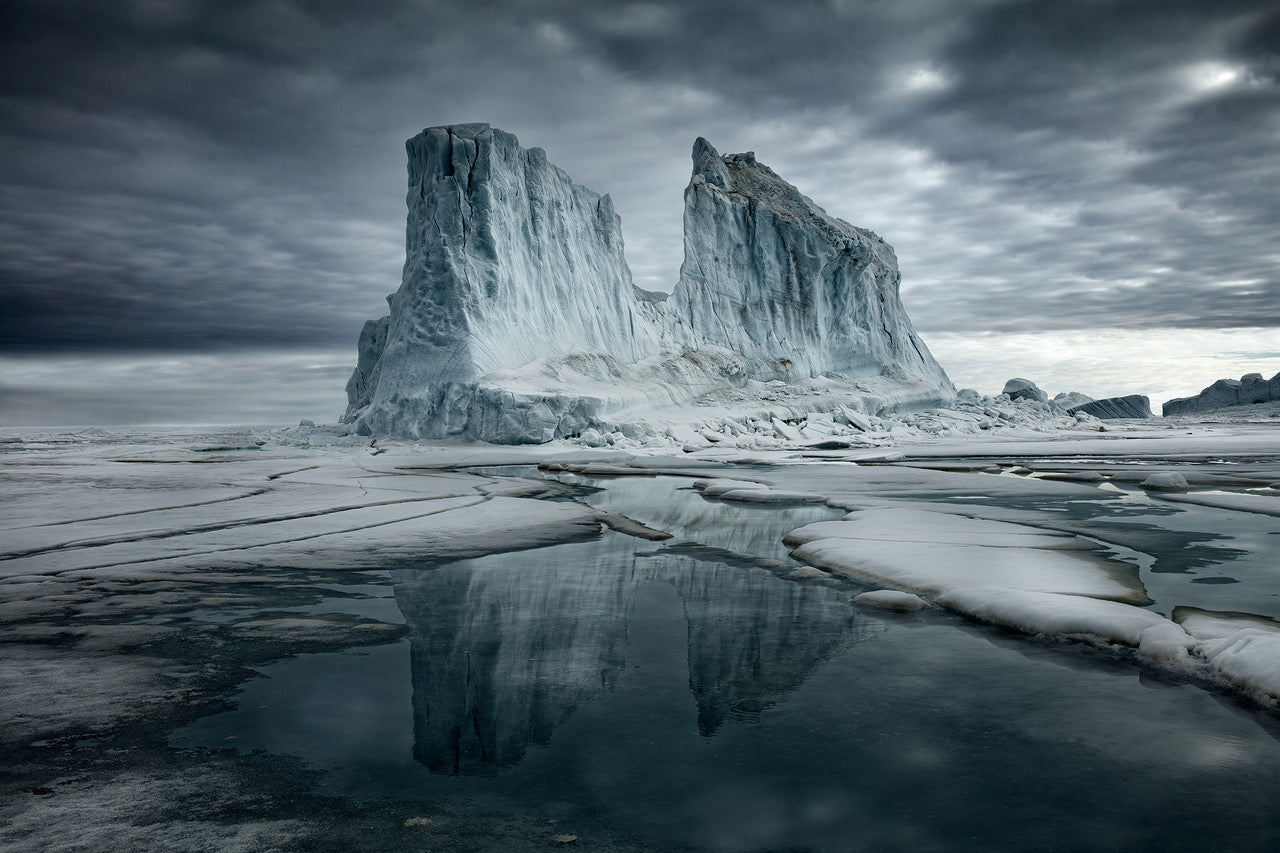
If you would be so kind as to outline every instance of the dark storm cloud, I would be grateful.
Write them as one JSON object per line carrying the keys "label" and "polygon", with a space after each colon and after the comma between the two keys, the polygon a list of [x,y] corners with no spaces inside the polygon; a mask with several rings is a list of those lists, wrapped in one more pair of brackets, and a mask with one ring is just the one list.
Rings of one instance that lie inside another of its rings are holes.
{"label": "dark storm cloud", "polygon": [[1274,245],[1280,211],[1280,16],[1263,2],[896,2],[466,3],[137,0],[129,3],[9,2],[0,13],[0,260],[4,345],[41,350],[80,346],[201,348],[347,343],[397,285],[403,249],[404,138],[429,124],[487,119],[542,147],[580,182],[615,195],[638,284],[669,288],[680,260],[680,200],[691,139],[702,133],[724,150],[752,149],[829,211],[883,234],[899,251],[908,306],[923,329],[1228,326],[1280,323],[1280,258]]}

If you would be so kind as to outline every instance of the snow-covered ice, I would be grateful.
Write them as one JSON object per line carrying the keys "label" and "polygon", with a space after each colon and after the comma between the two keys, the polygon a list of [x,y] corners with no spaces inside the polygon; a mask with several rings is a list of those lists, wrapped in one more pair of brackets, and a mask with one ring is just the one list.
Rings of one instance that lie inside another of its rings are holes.
{"label": "snow-covered ice", "polygon": [[[96,810],[125,790],[155,803],[177,788],[155,768],[178,762],[204,802],[277,814],[270,798],[298,783],[276,777],[261,793],[247,793],[245,769],[281,760],[251,753],[287,702],[237,700],[271,724],[211,750],[166,747],[162,738],[177,722],[224,709],[251,671],[277,678],[269,662],[293,655],[328,701],[331,658],[364,673],[380,647],[417,661],[396,705],[408,717],[403,760],[484,769],[484,761],[545,761],[562,741],[600,730],[611,748],[621,708],[668,704],[697,746],[723,728],[761,738],[798,723],[806,743],[891,729],[904,694],[936,724],[910,735],[886,766],[936,768],[976,753],[938,750],[975,708],[988,707],[1036,742],[1050,737],[1070,753],[1125,747],[1144,775],[1158,753],[1200,787],[1234,792],[1261,757],[1280,698],[1280,580],[1266,561],[1280,539],[1280,520],[1266,512],[1280,482],[1280,437],[1271,423],[1128,424],[1113,432],[1020,426],[942,435],[877,416],[867,424],[884,443],[829,449],[749,441],[723,419],[646,447],[623,435],[592,448],[565,441],[525,447],[367,439],[337,427],[88,431],[11,430],[3,437],[0,566],[0,739],[33,768],[54,754],[78,765],[21,782],[54,795],[12,794],[0,844],[14,844],[69,814],[94,839],[115,825]],[[811,408],[783,422],[804,434],[858,428]],[[353,693],[363,729],[385,736],[387,720]],[[1177,471],[1186,492],[1142,489],[1151,473]],[[670,696],[624,686],[671,669]],[[388,574],[396,576],[395,600],[354,593]],[[987,400],[994,412],[1040,412],[1040,402]],[[654,641],[649,658],[622,659],[639,635]],[[550,545],[546,551],[481,557],[468,565],[453,558]],[[1156,691],[1139,684],[1138,672],[1171,674]],[[977,701],[944,716],[962,684]],[[879,725],[862,728],[861,707],[886,709]],[[835,685],[866,701],[828,702]],[[116,771],[126,764],[149,788],[147,793]],[[208,829],[210,843],[230,837],[221,823]],[[323,710],[296,719],[306,727],[327,719]]]}
{"label": "snow-covered ice", "polygon": [[852,604],[901,612],[912,612],[930,608],[929,603],[917,595],[899,590],[872,590],[858,594],[852,600]]}

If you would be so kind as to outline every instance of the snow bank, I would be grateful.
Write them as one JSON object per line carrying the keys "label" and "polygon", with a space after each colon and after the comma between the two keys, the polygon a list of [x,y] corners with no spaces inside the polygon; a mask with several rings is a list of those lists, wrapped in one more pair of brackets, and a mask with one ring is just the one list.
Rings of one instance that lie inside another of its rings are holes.
{"label": "snow bank", "polygon": [[989,586],[970,586],[953,589],[937,597],[938,602],[949,608],[981,620],[1032,634],[1089,640],[1138,647],[1145,632],[1154,627],[1166,625],[1178,627],[1158,613],[1118,602],[1080,596]]}
{"label": "snow bank", "polygon": [[1253,628],[1246,628],[1228,637],[1201,643],[1200,650],[1215,674],[1232,685],[1245,690],[1261,700],[1275,702],[1280,700],[1280,633]]}
{"label": "snow bank", "polygon": [[856,580],[888,585],[919,593],[937,595],[963,586],[980,585],[1027,591],[1039,591],[1145,603],[1147,597],[1136,580],[1126,582],[1112,573],[1101,559],[1087,557],[1076,552],[1015,547],[922,543],[905,546],[900,542],[860,538],[827,538],[802,545],[792,553],[795,558]]}

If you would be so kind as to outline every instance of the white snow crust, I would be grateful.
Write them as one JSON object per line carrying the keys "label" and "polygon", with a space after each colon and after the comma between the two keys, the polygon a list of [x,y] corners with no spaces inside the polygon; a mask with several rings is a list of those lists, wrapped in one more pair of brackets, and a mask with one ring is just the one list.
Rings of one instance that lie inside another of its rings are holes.
{"label": "white snow crust", "polygon": [[1027,633],[1074,638],[1091,638],[1105,642],[1137,647],[1147,629],[1166,624],[1178,627],[1158,613],[1118,602],[1075,595],[1066,595],[1042,591],[976,585],[953,589],[939,596],[938,602],[952,609],[985,621],[1017,629]]}
{"label": "white snow crust", "polygon": [[912,508],[890,507],[854,512],[841,521],[816,523],[794,531],[787,540],[801,543],[792,556],[838,574],[868,582],[886,584],[911,592],[938,595],[966,586],[999,587],[1013,590],[1058,593],[1137,602],[1147,601],[1139,583],[1123,577],[1105,561],[1081,550],[1089,545],[1072,535],[1043,532],[1025,526]]}
{"label": "white snow crust", "polygon": [[852,599],[852,604],[900,612],[913,612],[929,608],[930,604],[917,595],[897,590],[873,590],[859,594]]}

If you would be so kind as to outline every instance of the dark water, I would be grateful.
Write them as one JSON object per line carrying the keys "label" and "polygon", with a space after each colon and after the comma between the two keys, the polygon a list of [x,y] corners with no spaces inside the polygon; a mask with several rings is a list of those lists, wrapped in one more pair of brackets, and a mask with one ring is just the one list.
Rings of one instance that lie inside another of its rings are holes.
{"label": "dark water", "polygon": [[175,736],[177,745],[231,746],[300,756],[329,771],[326,785],[343,796],[421,798],[474,814],[516,814],[548,821],[590,846],[593,829],[647,848],[867,850],[1268,850],[1280,843],[1280,729],[1275,719],[1191,685],[1170,682],[1101,653],[1042,646],[939,613],[904,617],[864,613],[846,603],[856,588],[785,580],[781,536],[804,523],[838,514],[825,508],[753,509],[706,502],[670,478],[616,482],[590,500],[678,535],[658,544],[606,532],[601,539],[393,573],[394,602],[410,630],[407,642],[357,652],[301,656],[271,667],[245,688],[237,710],[201,720]]}

